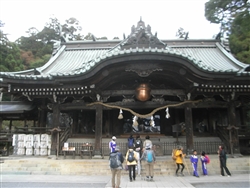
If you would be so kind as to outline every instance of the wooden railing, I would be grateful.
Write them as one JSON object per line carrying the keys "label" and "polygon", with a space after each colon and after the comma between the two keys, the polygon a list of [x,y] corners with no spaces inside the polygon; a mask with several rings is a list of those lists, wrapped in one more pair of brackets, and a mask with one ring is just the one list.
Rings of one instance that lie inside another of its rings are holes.
{"label": "wooden railing", "polygon": [[[186,149],[186,143],[184,142],[179,142],[178,144],[175,142],[158,142],[154,143],[153,143],[156,154],[157,155],[159,156],[170,155],[172,154],[172,150],[178,146],[176,145],[180,145],[183,146],[184,150],[185,153]],[[194,149],[197,150],[198,155],[199,154],[203,151],[204,151],[208,154],[217,154],[218,148],[218,146],[223,144],[222,142],[216,141],[210,142],[212,141],[208,142],[194,142]],[[76,155],[80,155],[80,153],[83,143],[74,143],[69,142],[69,147],[75,147],[76,151]],[[117,142],[117,145],[119,145],[121,153],[125,155],[128,149],[127,144],[128,143],[122,142]],[[108,147],[108,143],[102,143],[102,151],[104,156],[108,156],[110,154],[110,150]],[[95,144],[93,143],[88,143],[93,145]]]}

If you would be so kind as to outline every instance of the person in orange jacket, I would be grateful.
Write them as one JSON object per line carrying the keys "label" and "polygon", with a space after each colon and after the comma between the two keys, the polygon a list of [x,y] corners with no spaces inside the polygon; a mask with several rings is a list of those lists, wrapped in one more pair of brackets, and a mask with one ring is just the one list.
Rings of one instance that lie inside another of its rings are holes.
{"label": "person in orange jacket", "polygon": [[179,146],[177,151],[175,153],[176,159],[175,163],[176,162],[177,167],[176,172],[176,176],[178,176],[178,172],[180,168],[180,166],[182,166],[181,173],[182,176],[184,176],[183,171],[185,167],[185,165],[183,163],[183,157],[184,157],[187,155],[183,153],[183,147],[181,146]]}

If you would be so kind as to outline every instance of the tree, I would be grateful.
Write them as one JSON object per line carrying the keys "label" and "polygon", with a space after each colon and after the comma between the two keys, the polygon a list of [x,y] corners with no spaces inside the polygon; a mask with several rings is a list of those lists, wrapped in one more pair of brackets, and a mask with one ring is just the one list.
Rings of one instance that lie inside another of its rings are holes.
{"label": "tree", "polygon": [[79,24],[79,21],[75,18],[69,18],[63,26],[62,24],[62,31],[61,36],[64,36],[62,37],[67,38],[67,36],[69,40],[74,40],[78,39],[82,40],[83,36],[81,34],[82,28]]}
{"label": "tree", "polygon": [[243,12],[247,10],[249,11],[250,3],[248,0],[211,0],[206,3],[205,4],[205,15],[206,19],[213,23],[217,24],[221,24],[221,33],[224,34],[229,35],[229,34],[231,30],[231,26],[234,19],[237,15],[238,13]]}
{"label": "tree", "polygon": [[231,34],[229,37],[229,45],[231,50],[234,55],[235,53],[236,58],[243,62],[250,64],[250,13],[247,11],[241,13],[237,16],[232,24]]}
{"label": "tree", "polygon": [[[20,55],[20,50],[18,46],[14,43],[9,41],[7,37],[7,34],[4,34],[2,30],[0,30],[0,67],[0,71],[16,71],[23,70],[23,67]],[[0,27],[3,27],[4,25],[4,24],[1,20],[0,22]]]}
{"label": "tree", "polygon": [[89,34],[85,35],[84,39],[87,40],[92,40],[93,38],[93,34],[91,33],[87,33]]}
{"label": "tree", "polygon": [[83,40],[83,36],[81,34],[82,27],[79,25],[79,21],[75,18],[70,18],[66,20],[64,24],[61,24],[61,23],[57,18],[53,17],[51,17],[49,22],[47,24],[46,22],[46,27],[55,31],[55,35],[58,36],[52,40],[60,40],[63,42],[69,41],[72,40]]}
{"label": "tree", "polygon": [[28,29],[29,30],[25,32],[28,33],[29,36],[36,36],[39,31],[34,27],[32,27]]}
{"label": "tree", "polygon": [[229,40],[229,44],[232,54],[239,60],[246,63],[250,63],[250,53],[249,48],[250,48],[249,44],[250,36],[249,32],[250,28],[249,29],[250,19],[249,15],[250,7],[250,1],[246,0],[211,0],[205,4],[205,15],[207,19],[213,23],[220,24],[221,26],[220,36],[224,37]]}

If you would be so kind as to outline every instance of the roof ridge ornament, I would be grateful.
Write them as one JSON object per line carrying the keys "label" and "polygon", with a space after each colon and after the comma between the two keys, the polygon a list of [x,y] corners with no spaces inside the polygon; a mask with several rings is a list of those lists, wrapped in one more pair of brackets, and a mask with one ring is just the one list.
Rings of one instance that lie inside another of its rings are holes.
{"label": "roof ridge ornament", "polygon": [[149,47],[153,48],[164,49],[166,46],[166,44],[161,41],[157,38],[157,31],[155,35],[152,34],[150,25],[145,26],[145,23],[144,23],[141,18],[140,20],[137,24],[137,27],[134,26],[134,24],[131,28],[131,33],[121,46],[121,49],[128,49],[132,48],[133,49],[138,47],[139,48],[149,48]]}

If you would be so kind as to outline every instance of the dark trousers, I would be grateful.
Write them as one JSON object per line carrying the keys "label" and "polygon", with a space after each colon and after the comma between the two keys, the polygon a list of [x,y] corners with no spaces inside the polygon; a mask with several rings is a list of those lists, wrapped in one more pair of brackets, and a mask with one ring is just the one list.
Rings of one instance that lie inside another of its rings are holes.
{"label": "dark trousers", "polygon": [[182,173],[185,167],[183,163],[176,163],[177,166],[176,173],[177,174],[179,170],[181,164],[182,168],[181,171]]}
{"label": "dark trousers", "polygon": [[224,159],[220,159],[220,165],[221,171],[221,175],[224,176],[224,168],[228,176],[229,174],[231,177],[231,174],[228,169],[226,165],[226,160]]}
{"label": "dark trousers", "polygon": [[135,180],[136,175],[135,168],[136,165],[128,165],[129,175],[130,180],[132,180],[132,169],[133,171],[133,179]]}

